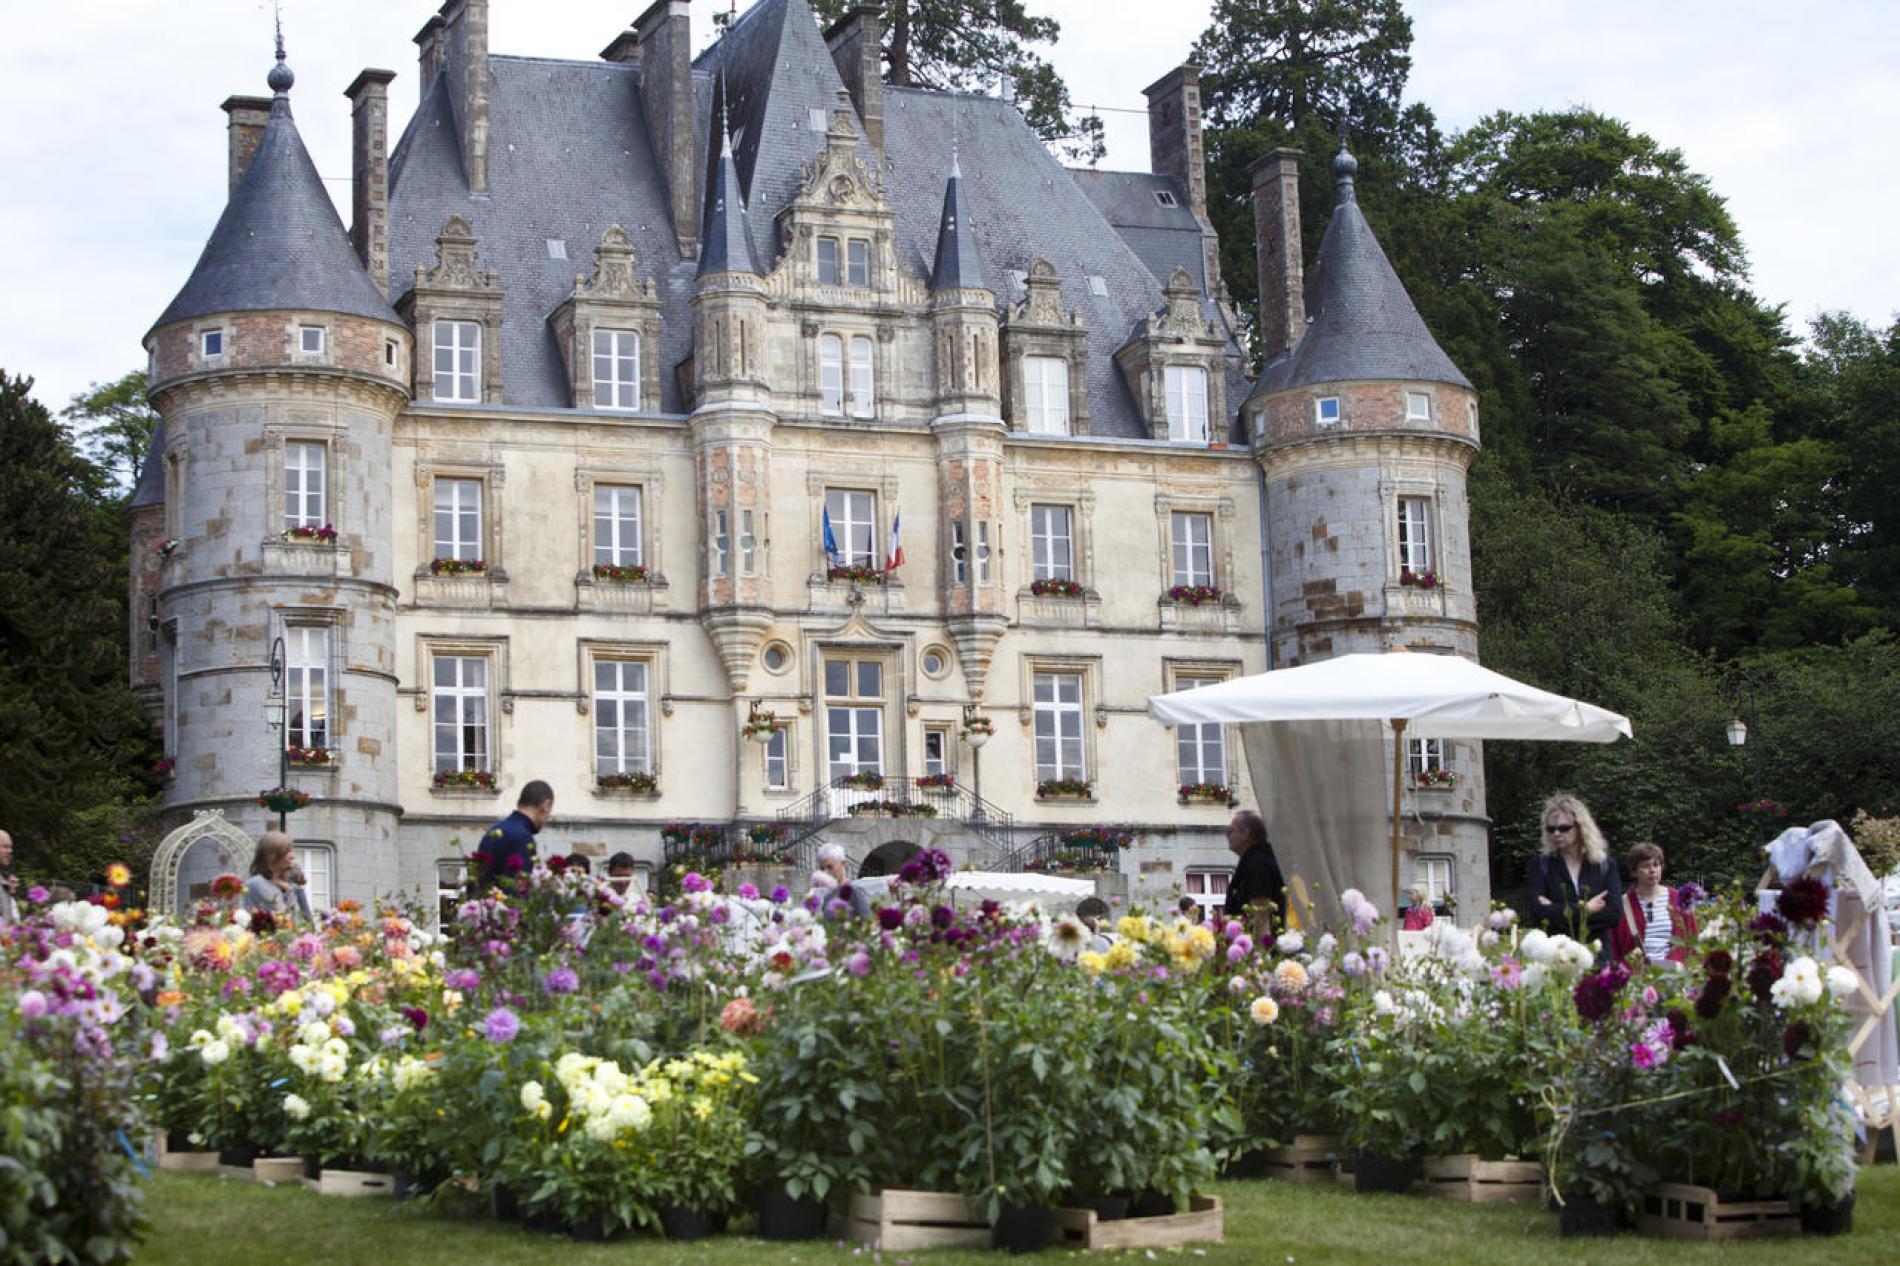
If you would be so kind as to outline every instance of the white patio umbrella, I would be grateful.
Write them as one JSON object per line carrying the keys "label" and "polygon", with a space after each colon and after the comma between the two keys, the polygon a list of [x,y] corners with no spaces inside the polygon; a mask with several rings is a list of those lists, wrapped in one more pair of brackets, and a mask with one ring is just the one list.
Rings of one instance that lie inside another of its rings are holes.
{"label": "white patio umbrella", "polygon": [[1391,819],[1392,915],[1398,912],[1403,738],[1504,739],[1609,743],[1633,733],[1629,720],[1619,714],[1516,681],[1458,656],[1400,651],[1354,654],[1150,698],[1150,713],[1164,724],[1368,721],[1383,722],[1391,727],[1394,752]]}

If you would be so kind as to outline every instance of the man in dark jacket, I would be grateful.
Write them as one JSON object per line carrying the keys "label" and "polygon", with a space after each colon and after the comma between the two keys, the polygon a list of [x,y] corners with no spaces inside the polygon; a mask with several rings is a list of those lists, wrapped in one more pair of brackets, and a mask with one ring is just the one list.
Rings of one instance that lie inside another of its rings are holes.
{"label": "man in dark jacket", "polygon": [[1245,810],[1235,815],[1227,829],[1228,846],[1238,859],[1226,893],[1225,910],[1230,917],[1242,919],[1247,923],[1249,932],[1259,938],[1270,937],[1276,919],[1285,906],[1285,884],[1262,817],[1257,811]]}
{"label": "man in dark jacket", "polygon": [[484,834],[477,852],[483,862],[478,881],[483,887],[530,869],[534,860],[534,836],[551,820],[555,795],[547,782],[536,779],[524,785],[519,795],[516,809],[507,817],[491,826]]}

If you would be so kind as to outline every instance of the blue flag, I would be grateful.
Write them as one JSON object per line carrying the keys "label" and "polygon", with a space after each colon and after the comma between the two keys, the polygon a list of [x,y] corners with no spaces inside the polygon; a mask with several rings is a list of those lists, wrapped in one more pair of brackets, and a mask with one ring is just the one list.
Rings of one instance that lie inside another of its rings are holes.
{"label": "blue flag", "polygon": [[823,510],[822,525],[822,544],[829,563],[835,566],[839,561],[839,550],[832,526],[827,505]]}

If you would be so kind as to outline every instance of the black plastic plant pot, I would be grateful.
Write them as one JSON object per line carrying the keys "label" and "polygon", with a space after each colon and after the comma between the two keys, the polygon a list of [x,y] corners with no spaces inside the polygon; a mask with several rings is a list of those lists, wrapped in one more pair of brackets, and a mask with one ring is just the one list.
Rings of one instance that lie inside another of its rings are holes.
{"label": "black plastic plant pot", "polygon": [[567,1225],[566,1232],[569,1238],[577,1242],[596,1243],[610,1242],[619,1239],[625,1232],[626,1227],[604,1214],[597,1214],[578,1222],[572,1222]]}
{"label": "black plastic plant pot", "polygon": [[1047,1247],[1054,1238],[1057,1226],[1055,1211],[1049,1208],[1004,1206],[1001,1209],[993,1229],[993,1247],[1015,1254],[1038,1252]]}
{"label": "black plastic plant pot", "polygon": [[320,1178],[322,1165],[319,1156],[312,1154],[307,1154],[302,1157],[304,1178],[313,1182]]}
{"label": "black plastic plant pot", "polygon": [[1170,1194],[1149,1188],[1135,1194],[1131,1201],[1128,1216],[1135,1218],[1146,1218],[1172,1216],[1177,1212],[1175,1201]]}
{"label": "black plastic plant pot", "polygon": [[1122,1220],[1128,1217],[1132,1200],[1128,1195],[1106,1195],[1074,1201],[1071,1207],[1094,1211],[1099,1222]]}
{"label": "black plastic plant pot", "polygon": [[659,1208],[659,1217],[664,1237],[671,1241],[693,1241],[705,1239],[711,1236],[714,1230],[714,1221],[711,1215],[703,1210],[667,1205]]}
{"label": "black plastic plant pot", "polygon": [[1354,1158],[1354,1191],[1361,1194],[1372,1193],[1400,1194],[1409,1193],[1419,1174],[1419,1162],[1413,1157],[1391,1157],[1359,1151]]}
{"label": "black plastic plant pot", "polygon": [[1830,1206],[1804,1206],[1799,1214],[1802,1230],[1806,1233],[1828,1236],[1846,1234],[1852,1231],[1856,1192],[1849,1192],[1837,1203]]}
{"label": "black plastic plant pot", "polygon": [[769,1241],[797,1241],[821,1238],[825,1233],[828,1211],[824,1202],[809,1196],[793,1198],[783,1188],[767,1188],[758,1194],[758,1231],[761,1239]]}
{"label": "black plastic plant pot", "polygon": [[1572,1197],[1565,1202],[1560,1211],[1560,1234],[1562,1238],[1603,1237],[1615,1236],[1620,1220],[1618,1208],[1584,1197]]}
{"label": "black plastic plant pot", "polygon": [[256,1148],[249,1146],[239,1146],[219,1149],[219,1165],[240,1168],[250,1168],[259,1154]]}

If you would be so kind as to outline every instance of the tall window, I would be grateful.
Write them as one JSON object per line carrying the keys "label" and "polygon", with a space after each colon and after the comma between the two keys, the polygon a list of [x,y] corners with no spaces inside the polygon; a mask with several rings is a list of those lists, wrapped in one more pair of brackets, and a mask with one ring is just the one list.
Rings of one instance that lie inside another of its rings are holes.
{"label": "tall window", "polygon": [[857,288],[869,286],[869,243],[861,239],[847,240],[846,283]]}
{"label": "tall window", "polygon": [[1425,889],[1427,903],[1434,906],[1443,905],[1452,895],[1453,859],[1448,856],[1421,855],[1416,862],[1416,881]]}
{"label": "tall window", "polygon": [[[1177,761],[1177,776],[1180,785],[1207,784],[1225,784],[1227,778],[1225,756],[1225,728],[1219,723],[1182,724],[1176,727]],[[1182,690],[1198,688],[1216,684],[1217,678],[1179,678],[1175,688]]]}
{"label": "tall window", "polygon": [[1086,780],[1083,739],[1082,678],[1079,673],[1038,672],[1033,677],[1033,706],[1036,776],[1039,781],[1055,779]]}
{"label": "tall window", "polygon": [[1065,506],[1031,505],[1032,562],[1032,580],[1074,580],[1074,565],[1071,509]]}
{"label": "tall window", "polygon": [[631,410],[639,409],[639,337],[636,331],[624,329],[596,329],[593,333],[592,366],[594,402],[596,408]]}
{"label": "tall window", "polygon": [[1408,770],[1415,780],[1426,774],[1444,771],[1448,768],[1444,740],[1433,738],[1408,740]]}
{"label": "tall window", "polygon": [[471,561],[482,559],[482,482],[476,479],[438,478],[434,487],[434,514],[435,558]]}
{"label": "tall window", "polygon": [[948,729],[928,727],[923,730],[923,773],[927,776],[943,775],[950,772],[949,757],[950,746]]}
{"label": "tall window", "polygon": [[842,415],[844,410],[844,354],[842,337],[826,333],[819,338],[819,380],[822,412],[828,415]]}
{"label": "tall window", "polygon": [[324,748],[328,739],[328,652],[329,630],[322,627],[292,626],[285,629],[286,745],[308,748]]}
{"label": "tall window", "polygon": [[325,522],[326,449],[324,444],[309,442],[286,442],[284,452],[285,474],[285,529],[320,528]]}
{"label": "tall window", "polygon": [[960,587],[968,582],[969,564],[966,524],[961,520],[954,520],[951,525],[951,548],[952,584]]}
{"label": "tall window", "polygon": [[822,237],[816,238],[818,280],[820,284],[837,285],[840,281],[840,259],[839,240],[834,237]]}
{"label": "tall window", "polygon": [[1420,497],[1400,497],[1397,507],[1399,558],[1401,568],[1416,574],[1431,570],[1433,566],[1430,533],[1430,499]]}
{"label": "tall window", "polygon": [[882,738],[884,665],[879,659],[827,658],[824,663],[828,772],[831,779],[858,773],[883,773]]}
{"label": "tall window", "polygon": [[1030,433],[1065,435],[1070,433],[1068,364],[1063,358],[1027,356],[1023,358],[1023,370],[1027,428]]}
{"label": "tall window", "polygon": [[1213,585],[1212,552],[1212,516],[1206,513],[1192,512],[1174,512],[1171,516],[1172,566],[1173,583],[1177,585],[1209,586]]}
{"label": "tall window", "polygon": [[438,773],[469,769],[489,769],[488,715],[488,659],[480,656],[438,656],[433,661],[432,697],[434,770]]}
{"label": "tall window", "polygon": [[322,913],[333,905],[332,895],[334,890],[334,850],[327,846],[310,846],[298,845],[293,847],[293,854],[296,864],[304,872],[306,893],[312,912]]}
{"label": "tall window", "polygon": [[1176,441],[1204,442],[1208,439],[1207,378],[1206,370],[1199,367],[1167,366],[1164,372],[1169,438]]}
{"label": "tall window", "polygon": [[789,786],[789,767],[787,730],[781,727],[774,731],[764,748],[764,781],[767,789],[781,790]]}
{"label": "tall window", "polygon": [[642,500],[641,488],[634,486],[596,485],[594,491],[594,561],[596,565],[627,567],[640,565],[642,561],[641,528]]}
{"label": "tall window", "polygon": [[825,495],[825,505],[838,551],[838,563],[847,566],[876,566],[875,507],[874,494],[867,491],[828,489]]}
{"label": "tall window", "polygon": [[597,660],[594,665],[595,758],[597,775],[650,772],[648,692],[648,664],[639,660]]}
{"label": "tall window", "polygon": [[975,563],[975,582],[980,585],[988,584],[990,580],[991,549],[990,542],[990,524],[986,521],[979,521],[975,524],[976,532]]}
{"label": "tall window", "polygon": [[851,417],[868,418],[875,415],[875,401],[873,363],[873,343],[869,337],[857,336],[850,339],[850,375]]}
{"label": "tall window", "polygon": [[473,402],[479,399],[478,385],[481,373],[481,325],[470,321],[438,320],[433,323],[433,398],[439,401]]}
{"label": "tall window", "polygon": [[757,541],[755,529],[755,510],[743,508],[740,512],[740,537],[739,541],[740,563],[740,571],[743,576],[756,574],[756,559]]}

